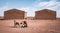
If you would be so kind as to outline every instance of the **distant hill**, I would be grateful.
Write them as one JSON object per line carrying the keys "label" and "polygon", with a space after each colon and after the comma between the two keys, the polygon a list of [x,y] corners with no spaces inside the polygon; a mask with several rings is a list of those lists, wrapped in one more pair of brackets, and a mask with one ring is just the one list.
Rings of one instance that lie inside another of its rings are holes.
{"label": "distant hill", "polygon": [[0,16],[0,19],[4,19],[4,17],[2,16]]}

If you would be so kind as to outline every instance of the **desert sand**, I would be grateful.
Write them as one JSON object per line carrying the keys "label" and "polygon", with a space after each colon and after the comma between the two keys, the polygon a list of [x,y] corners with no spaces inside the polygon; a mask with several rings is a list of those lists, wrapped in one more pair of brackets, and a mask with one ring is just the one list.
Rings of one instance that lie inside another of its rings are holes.
{"label": "desert sand", "polygon": [[[0,33],[60,33],[60,19],[56,19],[58,20],[24,20],[27,21],[28,27],[26,28],[14,28],[14,20],[0,20]],[[19,22],[25,21],[23,20],[15,20]]]}

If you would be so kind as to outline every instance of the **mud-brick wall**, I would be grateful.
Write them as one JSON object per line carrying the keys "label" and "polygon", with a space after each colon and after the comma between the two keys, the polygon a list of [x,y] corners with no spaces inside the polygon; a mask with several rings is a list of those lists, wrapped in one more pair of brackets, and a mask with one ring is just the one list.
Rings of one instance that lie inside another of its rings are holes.
{"label": "mud-brick wall", "polygon": [[6,11],[4,13],[4,19],[24,19],[25,15],[25,12],[20,10],[14,9]]}
{"label": "mud-brick wall", "polygon": [[35,12],[35,19],[56,19],[56,11],[49,10],[47,9],[43,9],[45,10],[40,10]]}

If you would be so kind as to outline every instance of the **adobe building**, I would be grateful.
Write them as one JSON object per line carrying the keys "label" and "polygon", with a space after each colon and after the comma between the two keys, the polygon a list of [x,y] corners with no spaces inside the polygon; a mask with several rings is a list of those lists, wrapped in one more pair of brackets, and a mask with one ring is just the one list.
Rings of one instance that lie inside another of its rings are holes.
{"label": "adobe building", "polygon": [[10,9],[12,10],[8,10],[4,12],[4,19],[24,19],[25,15],[25,12],[21,10],[15,9]]}
{"label": "adobe building", "polygon": [[43,9],[43,10],[36,11],[35,14],[35,19],[42,19],[46,20],[47,18],[47,20],[52,19],[56,19],[56,11],[51,10],[47,9]]}

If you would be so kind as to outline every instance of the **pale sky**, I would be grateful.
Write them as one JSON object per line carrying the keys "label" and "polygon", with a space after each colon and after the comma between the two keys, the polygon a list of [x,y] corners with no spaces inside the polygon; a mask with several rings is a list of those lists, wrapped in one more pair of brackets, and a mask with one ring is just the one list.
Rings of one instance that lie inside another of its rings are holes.
{"label": "pale sky", "polygon": [[25,10],[23,11],[27,12],[27,16],[34,16],[35,11],[37,10],[46,9],[50,9],[56,11],[58,13],[56,14],[58,18],[59,16],[60,18],[60,0],[0,0],[0,16],[3,16],[4,15],[4,11],[15,8],[21,10]]}

